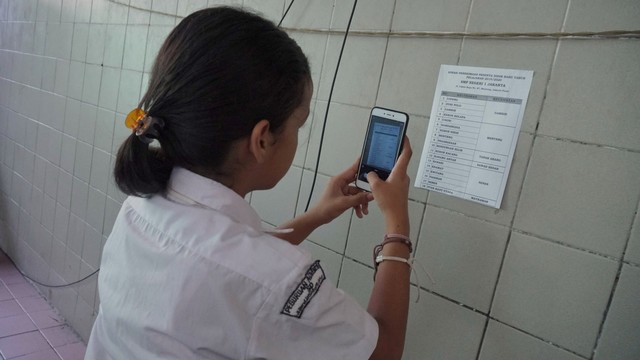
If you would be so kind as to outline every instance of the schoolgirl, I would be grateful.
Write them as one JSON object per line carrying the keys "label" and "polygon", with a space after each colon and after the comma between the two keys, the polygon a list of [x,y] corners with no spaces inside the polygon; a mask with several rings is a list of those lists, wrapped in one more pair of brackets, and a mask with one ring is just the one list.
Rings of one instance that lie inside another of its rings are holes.
{"label": "schoolgirl", "polygon": [[[312,87],[308,62],[298,45],[274,24],[254,14],[239,9],[222,7],[198,11],[185,18],[169,35],[160,50],[152,70],[148,90],[137,109],[128,118],[132,133],[119,148],[114,171],[116,184],[127,195],[103,252],[99,282],[100,308],[88,344],[86,359],[399,359],[402,354],[407,318],[410,267],[405,262],[411,250],[407,203],[409,180],[405,172],[412,151],[406,139],[401,157],[387,182],[369,174],[373,194],[362,192],[351,186],[356,174],[356,164],[331,180],[318,203],[309,211],[283,225],[274,234],[262,229],[260,217],[243,198],[251,191],[273,188],[289,169],[297,147],[298,130],[308,118]],[[297,246],[315,229],[353,207],[359,217],[368,214],[368,202],[374,199],[384,215],[387,234],[378,256],[379,265],[369,306],[366,310],[327,280],[321,263]]]}

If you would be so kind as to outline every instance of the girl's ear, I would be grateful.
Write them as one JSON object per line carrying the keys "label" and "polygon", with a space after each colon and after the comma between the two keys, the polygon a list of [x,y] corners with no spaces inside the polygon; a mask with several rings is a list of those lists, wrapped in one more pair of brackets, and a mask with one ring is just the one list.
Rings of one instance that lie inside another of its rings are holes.
{"label": "girl's ear", "polygon": [[250,135],[249,142],[249,148],[250,152],[254,158],[257,163],[262,163],[266,160],[269,148],[272,143],[272,139],[273,135],[271,133],[269,120],[263,119],[258,122],[254,127]]}

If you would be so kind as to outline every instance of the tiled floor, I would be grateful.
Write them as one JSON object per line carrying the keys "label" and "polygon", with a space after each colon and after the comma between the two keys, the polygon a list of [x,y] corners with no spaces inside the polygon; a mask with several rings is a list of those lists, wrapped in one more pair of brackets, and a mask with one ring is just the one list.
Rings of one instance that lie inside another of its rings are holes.
{"label": "tiled floor", "polygon": [[33,360],[80,360],[84,358],[86,346],[77,335],[37,291],[18,271],[6,255],[0,250],[0,359]]}

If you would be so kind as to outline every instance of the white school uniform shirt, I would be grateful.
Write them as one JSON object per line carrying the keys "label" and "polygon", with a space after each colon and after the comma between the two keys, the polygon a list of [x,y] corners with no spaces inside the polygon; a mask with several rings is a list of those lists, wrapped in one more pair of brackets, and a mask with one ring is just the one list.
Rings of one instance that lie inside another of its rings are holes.
{"label": "white school uniform shirt", "polygon": [[136,359],[368,359],[377,344],[378,324],[354,299],[335,287],[325,276],[322,265],[301,248],[270,235],[263,230],[259,216],[243,198],[221,184],[181,168],[175,168],[170,178],[168,196],[154,196],[148,199],[129,197],[124,203],[104,248],[99,279],[100,308],[88,344],[85,359],[131,360]]}

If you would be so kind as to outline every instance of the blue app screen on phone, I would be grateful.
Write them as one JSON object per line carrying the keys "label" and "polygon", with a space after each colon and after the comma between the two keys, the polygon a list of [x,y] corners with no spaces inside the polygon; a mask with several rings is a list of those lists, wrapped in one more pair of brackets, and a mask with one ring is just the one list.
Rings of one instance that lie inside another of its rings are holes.
{"label": "blue app screen on phone", "polygon": [[386,124],[376,121],[371,124],[373,125],[372,134],[366,161],[367,164],[385,170],[391,171],[395,162],[395,157],[399,140],[400,132],[401,128],[395,124]]}
{"label": "blue app screen on phone", "polygon": [[385,181],[396,162],[396,158],[401,141],[401,137],[403,132],[404,123],[372,115],[370,127],[366,141],[366,145],[360,170],[360,179],[366,182],[366,174],[371,171],[375,171]]}

